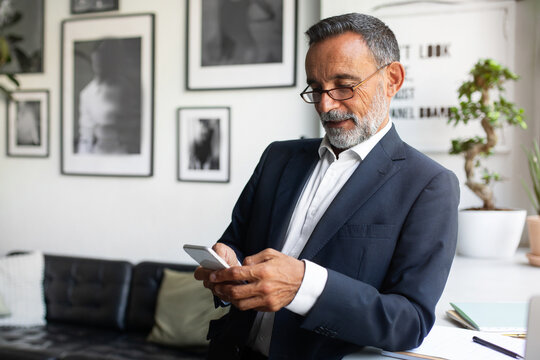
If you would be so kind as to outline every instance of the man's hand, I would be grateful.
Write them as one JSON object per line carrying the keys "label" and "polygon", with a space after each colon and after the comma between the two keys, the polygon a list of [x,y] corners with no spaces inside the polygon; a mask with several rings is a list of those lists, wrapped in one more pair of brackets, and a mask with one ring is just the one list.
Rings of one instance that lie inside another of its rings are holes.
{"label": "man's hand", "polygon": [[242,266],[216,271],[209,274],[208,284],[214,294],[223,300],[231,303],[241,310],[253,309],[258,311],[275,312],[289,304],[294,298],[302,282],[305,266],[303,262],[272,249],[266,249],[259,253],[246,258]]}
{"label": "man's hand", "polygon": [[[238,266],[239,264],[236,254],[231,248],[224,244],[220,243],[216,243],[212,248],[218,255],[226,261],[229,266]],[[196,280],[202,280],[204,286],[212,291],[214,295],[218,296],[214,291],[214,283],[209,281],[210,274],[215,271],[199,266],[195,271],[194,275]]]}

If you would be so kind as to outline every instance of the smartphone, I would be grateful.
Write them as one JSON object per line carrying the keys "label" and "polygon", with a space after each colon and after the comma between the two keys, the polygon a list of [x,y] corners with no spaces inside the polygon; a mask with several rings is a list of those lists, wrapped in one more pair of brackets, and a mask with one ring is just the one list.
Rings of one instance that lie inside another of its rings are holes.
{"label": "smartphone", "polygon": [[229,266],[214,250],[209,247],[197,245],[184,244],[183,249],[196,261],[203,267],[212,270],[217,270],[229,268]]}

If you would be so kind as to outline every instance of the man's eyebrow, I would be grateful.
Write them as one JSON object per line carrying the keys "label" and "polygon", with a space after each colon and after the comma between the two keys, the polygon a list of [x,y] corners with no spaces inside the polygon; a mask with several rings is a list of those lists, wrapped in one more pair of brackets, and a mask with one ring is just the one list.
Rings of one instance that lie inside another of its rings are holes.
{"label": "man's eyebrow", "polygon": [[341,73],[343,74],[338,74],[331,78],[333,80],[337,79],[352,80],[362,80],[356,75],[349,74],[345,73]]}
{"label": "man's eyebrow", "polygon": [[[363,80],[356,75],[354,75],[346,73],[341,73],[333,76],[328,80],[347,80],[360,81]],[[307,85],[316,84],[320,83],[318,81],[310,78],[308,78],[307,81]]]}

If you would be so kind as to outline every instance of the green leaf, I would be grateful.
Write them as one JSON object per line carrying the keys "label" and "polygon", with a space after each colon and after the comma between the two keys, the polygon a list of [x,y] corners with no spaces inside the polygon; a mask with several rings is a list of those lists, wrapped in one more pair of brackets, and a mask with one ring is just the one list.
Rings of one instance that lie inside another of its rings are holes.
{"label": "green leaf", "polygon": [[500,112],[496,111],[491,111],[487,113],[487,117],[491,123],[497,123],[500,116],[501,116]]}
{"label": "green leaf", "polygon": [[0,37],[0,67],[4,65],[5,64],[10,62],[10,50],[9,45],[5,37],[1,36]]}

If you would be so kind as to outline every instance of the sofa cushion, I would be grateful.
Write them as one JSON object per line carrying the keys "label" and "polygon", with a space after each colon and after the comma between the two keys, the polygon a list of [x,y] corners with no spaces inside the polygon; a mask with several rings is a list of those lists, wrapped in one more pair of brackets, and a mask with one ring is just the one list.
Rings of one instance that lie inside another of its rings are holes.
{"label": "sofa cushion", "polygon": [[0,359],[5,360],[13,359],[16,360],[57,360],[59,354],[49,353],[46,351],[27,349],[8,348],[4,348],[0,347]]}
{"label": "sofa cushion", "polygon": [[12,328],[0,327],[0,360],[42,360],[49,359],[78,360],[191,360],[205,359],[207,349],[186,349],[170,348],[150,343],[145,340],[147,334],[121,331],[96,327],[80,326],[62,323],[57,323],[44,326],[21,328]]}
{"label": "sofa cushion", "polygon": [[73,323],[79,325],[86,325],[122,329],[125,325],[125,313],[127,307],[132,270],[132,266],[129,262],[99,259],[82,258],[63,256],[45,255],[45,277],[44,282],[45,300],[47,308],[47,319],[49,323],[54,322]]}
{"label": "sofa cushion", "polygon": [[120,332],[101,328],[78,326],[66,324],[51,324],[44,326],[28,327],[24,328],[18,327],[0,327],[0,359],[46,359],[61,358],[63,354],[69,353],[80,349],[95,343],[109,343],[121,336]]}
{"label": "sofa cushion", "polygon": [[43,286],[44,258],[42,253],[38,252],[13,255],[0,258],[0,295],[5,302],[6,310],[11,314],[7,316],[0,317],[0,326],[33,326],[45,324],[45,305],[43,295]]}
{"label": "sofa cushion", "polygon": [[207,346],[208,342],[206,338],[210,321],[220,318],[228,312],[229,308],[220,307],[216,309],[214,305],[214,299],[212,293],[204,287],[201,281],[195,280],[193,273],[180,272],[164,269],[164,277],[159,292],[155,316],[155,324],[148,338],[149,341],[174,346]]}
{"label": "sofa cushion", "polygon": [[200,360],[206,358],[207,349],[198,348],[190,349],[183,348],[181,349],[162,346],[148,342],[145,335],[141,334],[130,333],[108,343],[99,343],[97,342],[79,350],[70,352],[61,358],[64,360],[94,360],[98,359],[103,360]]}
{"label": "sofa cushion", "polygon": [[128,310],[126,317],[126,328],[129,330],[142,332],[148,334],[151,330],[154,324],[154,316],[157,298],[160,286],[163,276],[163,269],[167,268],[179,271],[193,272],[197,266],[167,263],[153,262],[141,262],[134,267]]}

